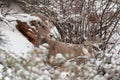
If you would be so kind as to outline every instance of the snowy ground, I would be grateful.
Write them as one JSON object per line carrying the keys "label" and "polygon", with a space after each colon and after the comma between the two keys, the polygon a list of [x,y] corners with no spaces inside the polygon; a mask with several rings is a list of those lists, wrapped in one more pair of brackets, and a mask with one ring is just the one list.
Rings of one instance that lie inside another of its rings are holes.
{"label": "snowy ground", "polygon": [[[64,62],[61,66],[54,66],[49,64],[48,65],[47,57],[49,53],[45,46],[47,46],[47,44],[40,45],[40,48],[36,48],[36,50],[31,43],[19,32],[15,28],[16,23],[15,20],[18,19],[25,21],[27,21],[37,19],[36,17],[33,17],[27,14],[15,14],[13,15],[9,15],[5,17],[4,18],[1,14],[0,17],[1,19],[2,17],[4,21],[0,21],[0,29],[1,33],[5,35],[7,37],[2,37],[8,42],[4,45],[1,45],[0,48],[0,80],[120,80],[120,51],[119,53],[120,47],[120,33],[116,33],[116,31],[113,35],[113,36],[110,41],[117,41],[115,46],[117,46],[109,53],[107,53],[107,51],[103,53],[100,53],[100,55],[97,59],[95,58],[90,59],[86,64],[82,63],[78,63],[78,61],[74,60],[66,60],[61,54],[57,54],[55,57],[51,57],[51,60],[55,62],[56,64],[57,65],[62,61]],[[52,30],[53,34],[54,36],[54,30]],[[118,31],[119,32],[120,32],[120,30]]]}
{"label": "snowy ground", "polygon": [[[17,14],[10,16],[11,15],[4,17],[3,21],[4,19],[3,23],[1,20],[1,28],[0,26],[1,34],[6,36],[4,37],[7,41],[6,45],[7,44],[8,45],[0,46],[0,48],[2,48],[4,50],[9,51],[17,54],[16,55],[20,54],[19,55],[19,56],[23,56],[23,54],[28,52],[29,51],[33,49],[34,47],[20,32],[15,28],[16,24],[16,21],[14,20],[20,19],[18,20],[28,21],[32,19],[35,20],[35,17],[33,17],[27,18],[31,15],[21,14],[15,15]],[[10,21],[12,22],[7,22]],[[6,20],[6,24],[5,22]],[[24,53],[22,54],[20,53]],[[26,20],[27,19],[29,20]]]}

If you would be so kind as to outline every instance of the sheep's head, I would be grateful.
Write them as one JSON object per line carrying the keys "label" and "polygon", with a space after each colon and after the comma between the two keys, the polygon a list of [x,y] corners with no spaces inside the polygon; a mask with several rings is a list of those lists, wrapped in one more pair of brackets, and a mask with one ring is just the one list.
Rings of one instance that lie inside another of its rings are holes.
{"label": "sheep's head", "polygon": [[34,46],[38,47],[37,40],[37,34],[36,30],[28,25],[27,22],[24,22],[20,20],[16,20],[17,23],[16,28],[29,40],[33,45],[34,43]]}
{"label": "sheep's head", "polygon": [[40,44],[45,43],[44,39],[45,41],[45,38],[50,38],[51,32],[50,34],[50,29],[51,27],[46,23],[41,21],[35,20],[30,21],[29,23],[21,21],[22,20],[16,20],[17,23],[16,28],[30,41],[34,46],[39,47]]}
{"label": "sheep's head", "polygon": [[48,38],[52,37],[51,36],[51,32],[50,31],[51,27],[45,23],[41,21],[36,21],[34,20],[30,22],[31,26],[35,26],[37,31],[38,39],[39,37],[40,44],[45,43],[45,39]]}

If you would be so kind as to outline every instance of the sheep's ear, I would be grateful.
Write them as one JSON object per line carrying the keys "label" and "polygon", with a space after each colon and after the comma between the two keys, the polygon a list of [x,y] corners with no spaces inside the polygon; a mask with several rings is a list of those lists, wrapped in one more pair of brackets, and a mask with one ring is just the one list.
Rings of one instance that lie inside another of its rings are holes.
{"label": "sheep's ear", "polygon": [[52,25],[49,20],[45,20],[45,24],[50,28],[52,27]]}
{"label": "sheep's ear", "polygon": [[51,37],[49,38],[53,38],[53,35],[52,34],[48,35]]}

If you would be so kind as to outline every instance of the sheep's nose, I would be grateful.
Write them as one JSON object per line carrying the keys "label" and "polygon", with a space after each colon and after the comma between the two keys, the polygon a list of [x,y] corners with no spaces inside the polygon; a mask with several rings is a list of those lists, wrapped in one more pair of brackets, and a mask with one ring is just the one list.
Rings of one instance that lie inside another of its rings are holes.
{"label": "sheep's nose", "polygon": [[50,34],[50,38],[54,37],[52,36],[54,35]]}

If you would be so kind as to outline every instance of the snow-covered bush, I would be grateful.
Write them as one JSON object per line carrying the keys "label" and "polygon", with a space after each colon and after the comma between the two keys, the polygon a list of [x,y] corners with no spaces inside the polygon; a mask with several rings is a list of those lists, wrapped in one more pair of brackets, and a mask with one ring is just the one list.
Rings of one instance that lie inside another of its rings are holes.
{"label": "snow-covered bush", "polygon": [[47,57],[49,53],[48,53],[47,49],[43,46],[42,45],[40,49],[35,49],[32,51],[28,53],[27,52],[28,56],[26,58],[22,56],[22,57],[11,52],[8,53],[8,52],[1,50],[0,51],[0,79],[5,80],[25,80],[29,79],[34,80],[102,80],[108,80],[110,79],[115,80],[119,80],[120,76],[120,56],[119,54],[114,54],[113,58],[112,56],[111,58],[111,62],[108,62],[107,58],[111,56],[105,56],[102,60],[93,58],[88,62],[86,64],[80,63],[82,64],[77,63],[76,60],[65,60],[65,56],[64,58],[60,53],[58,54],[53,58],[51,58],[52,61],[56,61],[56,64],[59,64],[59,62],[64,61],[62,64],[62,66],[54,66],[48,63],[48,57]]}

